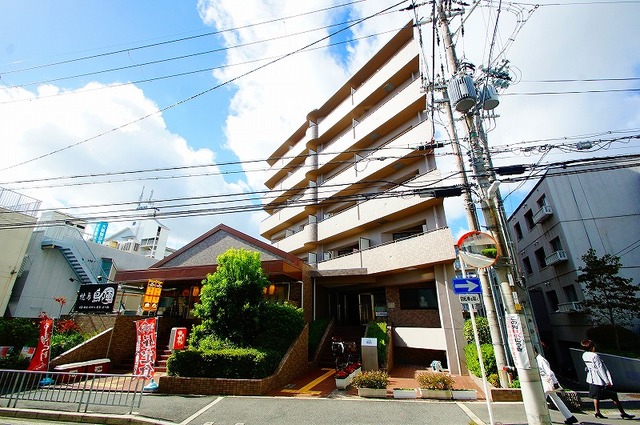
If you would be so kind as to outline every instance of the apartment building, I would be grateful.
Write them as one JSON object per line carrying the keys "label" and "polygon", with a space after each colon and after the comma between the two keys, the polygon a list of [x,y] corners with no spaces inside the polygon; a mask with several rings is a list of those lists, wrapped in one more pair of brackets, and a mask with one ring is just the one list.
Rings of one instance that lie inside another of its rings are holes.
{"label": "apartment building", "polygon": [[175,251],[167,247],[168,237],[171,230],[155,218],[135,220],[129,226],[111,235],[105,239],[105,244],[112,248],[128,252],[135,253],[158,260],[161,260]]}
{"label": "apartment building", "polygon": [[14,286],[17,278],[21,272],[21,264],[27,248],[31,234],[36,223],[41,201],[0,187],[0,246],[2,246],[2,255],[0,255],[0,313],[4,312],[7,307]]}
{"label": "apartment building", "polygon": [[420,73],[419,49],[411,24],[400,31],[319,108],[309,113],[306,120],[271,155],[265,184],[270,190],[263,200],[263,208],[270,215],[261,223],[260,234],[275,247],[296,256],[313,267],[313,318],[334,318],[338,326],[362,325],[374,319],[385,320],[393,326],[394,361],[429,365],[432,360],[440,360],[454,372],[465,371],[461,330],[463,322],[460,303],[450,291],[450,279],[454,276],[455,243],[446,221],[442,198],[434,197],[433,188],[451,185],[452,181],[442,182],[432,143],[432,126],[425,113],[426,97]]}
{"label": "apartment building", "polygon": [[640,241],[640,168],[635,157],[579,165],[570,165],[548,171],[525,198],[508,220],[510,231],[516,247],[522,271],[530,296],[541,338],[553,346],[560,367],[567,370],[573,369],[568,348],[578,348],[581,340],[585,338],[585,332],[593,323],[592,318],[583,311],[581,303],[586,297],[583,288],[575,281],[583,264],[581,257],[592,247],[599,257],[607,253],[619,256],[623,265],[621,276],[633,278],[635,283],[640,281]]}

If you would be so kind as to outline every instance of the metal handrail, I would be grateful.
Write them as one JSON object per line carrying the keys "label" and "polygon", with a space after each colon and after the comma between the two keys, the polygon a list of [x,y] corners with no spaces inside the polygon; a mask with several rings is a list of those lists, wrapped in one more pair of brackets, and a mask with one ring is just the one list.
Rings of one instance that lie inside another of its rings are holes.
{"label": "metal handrail", "polygon": [[102,275],[101,262],[97,259],[84,239],[81,232],[74,227],[61,225],[52,227],[46,229],[42,244],[58,244],[65,247],[71,248],[75,250],[74,254],[79,255],[79,258],[90,273],[90,281],[97,282],[97,276]]}

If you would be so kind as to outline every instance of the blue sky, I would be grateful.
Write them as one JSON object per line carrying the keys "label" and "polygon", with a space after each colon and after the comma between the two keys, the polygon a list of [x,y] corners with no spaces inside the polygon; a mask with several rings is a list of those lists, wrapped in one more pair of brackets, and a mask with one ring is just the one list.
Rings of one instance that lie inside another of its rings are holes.
{"label": "blue sky", "polygon": [[[0,186],[42,200],[44,208],[72,208],[65,211],[84,217],[103,215],[122,217],[123,202],[135,204],[144,188],[144,200],[151,196],[160,212],[176,211],[174,198],[194,198],[181,211],[228,206],[219,202],[225,195],[261,191],[266,157],[302,124],[308,112],[320,106],[393,32],[413,17],[409,11],[399,11],[408,1],[333,38],[332,42],[378,34],[347,44],[309,51],[251,73],[269,60],[314,42],[337,28],[329,25],[373,14],[392,5],[387,0],[336,1],[263,0],[135,1],[86,2],[33,0],[29,2],[5,1],[0,19],[0,125],[3,153],[0,157]],[[502,95],[497,118],[486,122],[491,147],[506,149],[493,157],[496,165],[555,161],[570,158],[638,152],[637,141],[613,144],[597,151],[577,152],[558,148],[562,143],[638,133],[640,128],[640,100],[637,93],[640,64],[640,30],[635,21],[640,14],[640,2],[608,1],[542,2],[537,10],[525,3],[504,2],[499,15],[496,2],[483,1],[466,20],[464,34],[455,34],[458,56],[479,65],[486,62],[490,51],[510,60],[515,81]],[[246,213],[212,214],[162,220],[171,230],[170,243],[177,248],[222,222],[257,238],[264,213],[255,211]],[[153,173],[154,179],[142,179],[140,174],[51,180],[58,177],[169,167],[173,170]],[[446,200],[448,220],[458,235],[465,230],[464,214],[460,200]],[[528,182],[505,200],[507,212],[513,211],[532,184]],[[139,81],[185,72],[190,75],[143,83]],[[194,39],[143,49],[137,47],[190,37]],[[111,222],[108,234],[127,224],[124,220]],[[74,78],[65,77],[123,67],[128,68]],[[452,169],[452,162],[441,158],[442,170]],[[49,179],[36,183],[16,183],[33,178]],[[536,147],[546,143],[555,147],[547,152]],[[207,90],[212,90],[188,102],[189,97]],[[236,30],[204,36],[218,29]],[[91,55],[103,55],[90,60],[74,60]],[[455,18],[451,28],[459,27],[461,18]],[[424,40],[429,59],[431,41]],[[193,55],[182,60],[168,60],[183,55]],[[428,16],[428,10],[419,10],[419,17]],[[425,38],[431,34],[428,24],[424,29]],[[518,19],[526,23],[516,32]],[[504,186],[503,196],[515,187]],[[244,165],[223,165],[240,160]],[[43,66],[72,60],[64,65]],[[153,65],[134,66],[157,60]],[[68,186],[74,182],[92,183]]]}

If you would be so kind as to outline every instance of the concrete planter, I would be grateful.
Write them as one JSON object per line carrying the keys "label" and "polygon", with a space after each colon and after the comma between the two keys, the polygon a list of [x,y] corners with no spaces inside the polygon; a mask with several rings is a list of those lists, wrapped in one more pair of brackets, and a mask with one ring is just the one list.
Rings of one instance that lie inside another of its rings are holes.
{"label": "concrete planter", "polygon": [[353,379],[357,374],[361,373],[361,368],[358,368],[353,372],[346,377],[344,378],[335,378],[336,386],[337,389],[346,389],[351,383]]}
{"label": "concrete planter", "polygon": [[452,398],[455,400],[477,400],[477,391],[474,389],[459,389],[457,390],[455,389],[451,391],[452,393]]}
{"label": "concrete planter", "polygon": [[452,390],[424,389],[420,388],[421,398],[426,399],[452,400]]}
{"label": "concrete planter", "polygon": [[358,388],[358,395],[362,397],[375,398],[386,398],[387,394],[387,392],[386,388],[382,389],[366,388]]}
{"label": "concrete planter", "polygon": [[416,389],[393,389],[393,397],[397,399],[413,399],[417,398],[417,393]]}

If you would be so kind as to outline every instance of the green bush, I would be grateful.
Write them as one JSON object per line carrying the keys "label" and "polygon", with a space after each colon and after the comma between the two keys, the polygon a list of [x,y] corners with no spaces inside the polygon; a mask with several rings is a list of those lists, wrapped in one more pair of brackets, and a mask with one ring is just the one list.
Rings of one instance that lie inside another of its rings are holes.
{"label": "green bush", "polygon": [[8,319],[0,318],[0,346],[13,346],[18,352],[25,346],[36,347],[39,333],[38,324],[31,319],[19,318]]}
{"label": "green bush", "polygon": [[455,381],[450,375],[440,372],[436,372],[427,371],[419,373],[416,378],[420,388],[424,389],[445,390],[450,390],[454,388]]}
{"label": "green bush", "polygon": [[615,337],[616,333],[612,325],[601,325],[587,329],[586,334],[587,338],[593,340],[596,344],[598,351],[612,354],[621,355],[628,357],[640,357],[640,336],[629,330],[620,326],[616,326],[620,341],[621,351],[617,350]]}
{"label": "green bush", "polygon": [[309,345],[308,350],[310,359],[315,355],[321,340],[328,325],[329,321],[328,319],[318,319],[320,320],[315,320],[309,323]]}
{"label": "green bush", "polygon": [[193,377],[222,378],[249,379],[260,379],[271,375],[277,367],[281,358],[276,352],[251,348],[231,348],[212,351],[197,351],[193,350],[177,351],[170,356],[167,362],[167,372],[170,376]]}
{"label": "green bush", "polygon": [[499,375],[497,373],[493,373],[489,375],[488,374],[487,380],[492,386],[496,388],[500,388],[501,386]]}
{"label": "green bush", "polygon": [[382,389],[386,388],[389,382],[389,376],[387,372],[382,371],[378,370],[379,371],[366,371],[355,376],[352,381],[352,385],[357,388],[361,388]]}
{"label": "green bush", "polygon": [[0,357],[0,369],[21,370],[26,370],[30,363],[30,359],[26,357],[22,356],[18,353],[16,354],[12,354],[8,356],[4,357]]}
{"label": "green bush", "polygon": [[382,322],[370,322],[365,333],[365,337],[370,338],[377,338],[377,342],[378,364],[381,366],[386,364],[387,353],[389,340],[389,337],[387,333],[387,327],[386,323]]}
{"label": "green bush", "polygon": [[51,338],[50,348],[51,352],[50,354],[52,359],[69,350],[74,347],[83,343],[85,338],[82,334],[78,333],[65,333],[63,334],[53,334]]}
{"label": "green bush", "polygon": [[509,383],[509,388],[521,388],[520,386],[520,382],[517,378]]}
{"label": "green bush", "polygon": [[[481,351],[486,375],[497,374],[497,367],[492,344],[481,344]],[[482,376],[480,365],[475,344],[469,344],[464,349],[467,363],[467,367],[475,376],[480,377]]]}
{"label": "green bush", "polygon": [[277,352],[282,356],[286,353],[291,345],[300,334],[305,325],[302,309],[293,306],[289,304],[278,304],[265,302],[259,306],[258,321],[259,325],[258,329],[258,333],[253,346],[267,350],[271,350]]}
{"label": "green bush", "polygon": [[[476,326],[478,333],[479,340],[481,344],[488,344],[492,343],[488,321],[487,317],[480,317],[475,318],[476,322]],[[463,326],[463,335],[465,339],[468,344],[475,344],[475,337],[473,331],[473,325],[471,319],[466,320]]]}

